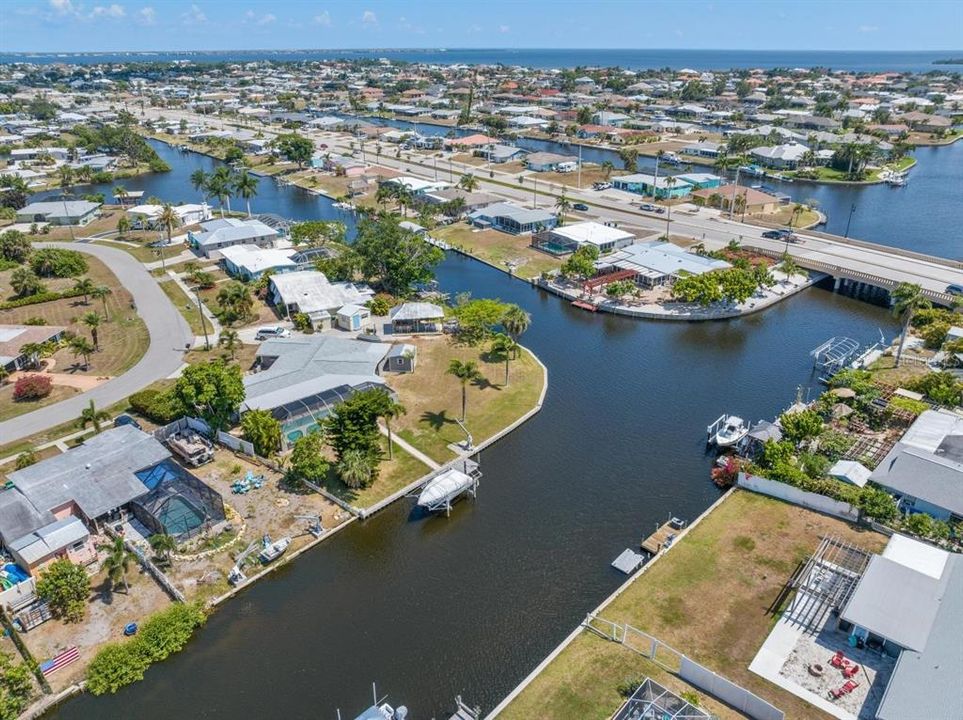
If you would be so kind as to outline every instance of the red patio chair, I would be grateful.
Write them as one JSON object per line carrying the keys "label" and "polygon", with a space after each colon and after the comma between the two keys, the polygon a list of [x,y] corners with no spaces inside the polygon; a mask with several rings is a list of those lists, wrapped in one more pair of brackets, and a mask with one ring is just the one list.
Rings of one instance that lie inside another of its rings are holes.
{"label": "red patio chair", "polygon": [[843,668],[847,664],[848,664],[843,652],[844,651],[838,651],[830,658],[830,664],[834,667],[839,668]]}
{"label": "red patio chair", "polygon": [[859,686],[859,683],[853,680],[849,680],[838,688],[830,691],[830,693],[834,699],[838,699],[852,692],[855,688]]}
{"label": "red patio chair", "polygon": [[860,666],[855,663],[843,669],[842,673],[845,678],[851,678],[855,675],[860,671]]}

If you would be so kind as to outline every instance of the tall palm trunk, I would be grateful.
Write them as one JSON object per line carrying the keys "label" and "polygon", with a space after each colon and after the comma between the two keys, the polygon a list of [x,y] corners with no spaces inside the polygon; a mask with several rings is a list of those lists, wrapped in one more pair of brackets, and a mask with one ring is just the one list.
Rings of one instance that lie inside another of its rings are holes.
{"label": "tall palm trunk", "polygon": [[246,199],[246,205],[248,218],[252,218],[252,213],[251,209],[250,198]]}
{"label": "tall palm trunk", "polygon": [[504,385],[507,386],[509,385],[509,369],[510,357],[506,352],[505,367],[505,380]]}
{"label": "tall palm trunk", "polygon": [[902,329],[895,364],[897,368],[900,366],[906,338],[912,317],[913,314],[911,310],[906,315]]}
{"label": "tall palm trunk", "polygon": [[392,434],[389,420],[385,417],[385,423],[387,432],[388,446],[388,459],[389,461],[393,459],[393,447]]}
{"label": "tall palm trunk", "polygon": [[466,421],[467,395],[467,383],[463,381],[462,384],[462,415],[461,419],[463,423]]}

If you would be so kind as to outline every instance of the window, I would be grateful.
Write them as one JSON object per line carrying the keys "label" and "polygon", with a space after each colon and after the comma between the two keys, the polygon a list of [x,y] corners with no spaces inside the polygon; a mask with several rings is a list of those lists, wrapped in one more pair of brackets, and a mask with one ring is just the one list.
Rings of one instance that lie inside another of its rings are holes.
{"label": "window", "polygon": [[87,540],[83,540],[75,542],[71,545],[70,550],[73,552],[78,552],[84,549],[87,544]]}

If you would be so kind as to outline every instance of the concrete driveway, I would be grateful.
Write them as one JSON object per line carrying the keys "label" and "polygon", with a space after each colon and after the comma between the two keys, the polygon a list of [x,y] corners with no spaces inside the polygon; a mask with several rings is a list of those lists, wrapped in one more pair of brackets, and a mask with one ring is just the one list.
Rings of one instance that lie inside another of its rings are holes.
{"label": "concrete driveway", "polygon": [[133,297],[138,313],[145,323],[149,333],[150,343],[146,353],[136,365],[127,372],[93,389],[60,402],[0,423],[0,443],[10,443],[79,417],[82,410],[92,399],[100,409],[124,399],[159,379],[167,378],[182,365],[185,345],[194,339],[187,323],[142,264],[131,255],[119,249],[89,244],[52,242],[35,244],[35,247],[54,247],[75,250],[95,257],[106,265]]}

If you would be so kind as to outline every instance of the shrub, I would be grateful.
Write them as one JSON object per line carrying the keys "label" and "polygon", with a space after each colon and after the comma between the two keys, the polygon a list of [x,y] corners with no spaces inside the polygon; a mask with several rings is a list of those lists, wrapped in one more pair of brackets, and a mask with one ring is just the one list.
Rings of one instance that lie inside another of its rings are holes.
{"label": "shrub", "polygon": [[797,443],[818,436],[822,428],[822,420],[814,410],[805,410],[800,412],[784,413],[779,417],[779,423],[783,430],[783,434],[790,442]]}
{"label": "shrub", "polygon": [[369,301],[368,306],[372,314],[378,316],[386,316],[394,306],[396,302],[393,296],[383,293],[379,293]]}
{"label": "shrub", "polygon": [[36,583],[37,595],[47,601],[54,614],[63,618],[67,622],[81,621],[85,615],[91,586],[89,577],[85,569],[64,558],[53,562],[44,569]]}
{"label": "shrub", "polygon": [[47,375],[31,374],[20,377],[15,383],[13,395],[15,401],[23,401],[40,399],[49,396],[52,391],[52,378]]}
{"label": "shrub", "polygon": [[154,389],[146,389],[130,396],[128,400],[132,409],[143,417],[160,424],[166,424],[173,421],[184,414],[183,409],[171,391],[161,391]]}
{"label": "shrub", "polygon": [[955,406],[960,404],[963,393],[963,384],[948,372],[931,372],[908,383],[908,389],[924,394],[936,403],[949,406]]}
{"label": "shrub", "polygon": [[301,332],[310,332],[313,328],[309,315],[300,312],[294,314],[291,318],[295,329]]}
{"label": "shrub", "polygon": [[87,689],[96,696],[109,692],[113,693],[122,687],[142,679],[149,664],[141,651],[140,646],[136,639],[125,643],[108,644],[97,653],[91,662],[87,674]]}
{"label": "shrub", "polygon": [[927,325],[921,330],[919,334],[923,338],[925,347],[932,349],[937,349],[941,347],[945,341],[950,327],[948,323],[937,321]]}
{"label": "shrub", "polygon": [[48,321],[42,317],[35,316],[27,318],[23,322],[23,324],[29,326],[44,326],[48,325]]}
{"label": "shrub", "polygon": [[20,470],[37,463],[38,459],[36,452],[33,448],[29,448],[18,455],[15,462],[15,469]]}
{"label": "shrub", "polygon": [[72,290],[61,292],[45,291],[42,289],[38,292],[34,293],[17,298],[17,299],[0,303],[0,310],[7,310],[40,303],[80,296],[83,294]]}
{"label": "shrub", "polygon": [[88,269],[87,259],[80,253],[76,251],[57,248],[44,248],[33,252],[30,258],[30,266],[36,274],[42,277],[74,277],[84,274]]}

